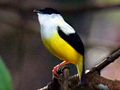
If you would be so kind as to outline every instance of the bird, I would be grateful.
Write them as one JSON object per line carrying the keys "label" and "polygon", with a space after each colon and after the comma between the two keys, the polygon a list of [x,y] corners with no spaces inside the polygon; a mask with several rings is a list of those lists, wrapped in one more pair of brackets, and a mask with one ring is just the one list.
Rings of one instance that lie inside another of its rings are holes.
{"label": "bird", "polygon": [[84,45],[80,37],[77,33],[73,28],[73,27],[68,24],[63,18],[61,14],[58,10],[48,7],[38,10],[36,9],[33,11],[36,12],[38,16],[38,20],[40,25],[41,31],[40,29],[41,37],[42,41],[44,45],[48,50],[49,51],[55,56],[61,60],[63,60],[63,62],[54,67],[52,71],[52,75],[56,78],[58,77],[57,71],[56,71],[58,67],[71,63],[75,65],[76,65],[77,70],[78,72],[79,80],[78,84],[80,85],[84,85],[85,78],[84,80],[85,73],[84,56]]}

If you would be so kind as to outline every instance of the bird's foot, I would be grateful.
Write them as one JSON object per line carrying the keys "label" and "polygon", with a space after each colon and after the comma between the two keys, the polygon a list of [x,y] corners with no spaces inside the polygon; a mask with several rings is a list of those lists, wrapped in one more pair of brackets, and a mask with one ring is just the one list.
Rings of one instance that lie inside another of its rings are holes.
{"label": "bird's foot", "polygon": [[52,71],[52,75],[57,79],[58,79],[58,75],[59,76],[57,72],[57,68],[61,66],[65,65],[69,63],[68,61],[63,61],[63,62],[54,67]]}
{"label": "bird's foot", "polygon": [[54,67],[52,71],[52,74],[57,80],[58,78],[57,68],[60,66],[58,65]]}

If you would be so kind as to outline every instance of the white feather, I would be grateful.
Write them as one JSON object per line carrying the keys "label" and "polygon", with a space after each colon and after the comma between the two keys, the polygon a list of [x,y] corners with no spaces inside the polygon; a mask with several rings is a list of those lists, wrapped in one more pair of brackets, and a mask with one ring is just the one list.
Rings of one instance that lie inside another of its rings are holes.
{"label": "white feather", "polygon": [[38,20],[40,24],[41,28],[41,36],[45,38],[49,38],[55,31],[55,29],[56,31],[58,26],[59,26],[63,32],[67,35],[72,34],[70,33],[75,33],[75,30],[67,23],[66,23],[60,14],[50,14],[52,15],[46,14],[39,14],[38,12]]}

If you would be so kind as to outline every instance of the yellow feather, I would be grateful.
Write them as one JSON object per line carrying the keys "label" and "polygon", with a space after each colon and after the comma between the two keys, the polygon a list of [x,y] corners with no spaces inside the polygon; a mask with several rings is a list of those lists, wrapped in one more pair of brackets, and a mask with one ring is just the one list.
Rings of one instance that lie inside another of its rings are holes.
{"label": "yellow feather", "polygon": [[78,71],[79,77],[80,80],[81,78],[81,77],[83,66],[83,55],[82,55],[79,53],[69,44],[63,39],[60,37],[57,31],[58,30],[54,30],[54,32],[50,37],[46,39],[42,37],[42,40],[45,46],[51,53],[57,57],[62,60],[67,61],[76,65]]}
{"label": "yellow feather", "polygon": [[80,81],[81,80],[81,76],[83,69],[83,56],[81,56],[81,57],[77,65],[76,65],[79,77]]}

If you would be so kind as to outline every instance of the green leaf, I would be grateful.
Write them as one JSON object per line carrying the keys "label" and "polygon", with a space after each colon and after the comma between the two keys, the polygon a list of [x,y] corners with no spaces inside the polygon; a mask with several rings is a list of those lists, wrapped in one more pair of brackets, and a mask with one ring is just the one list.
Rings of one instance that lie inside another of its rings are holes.
{"label": "green leaf", "polygon": [[12,87],[11,77],[8,70],[3,61],[1,57],[0,58],[0,90],[13,90]]}

